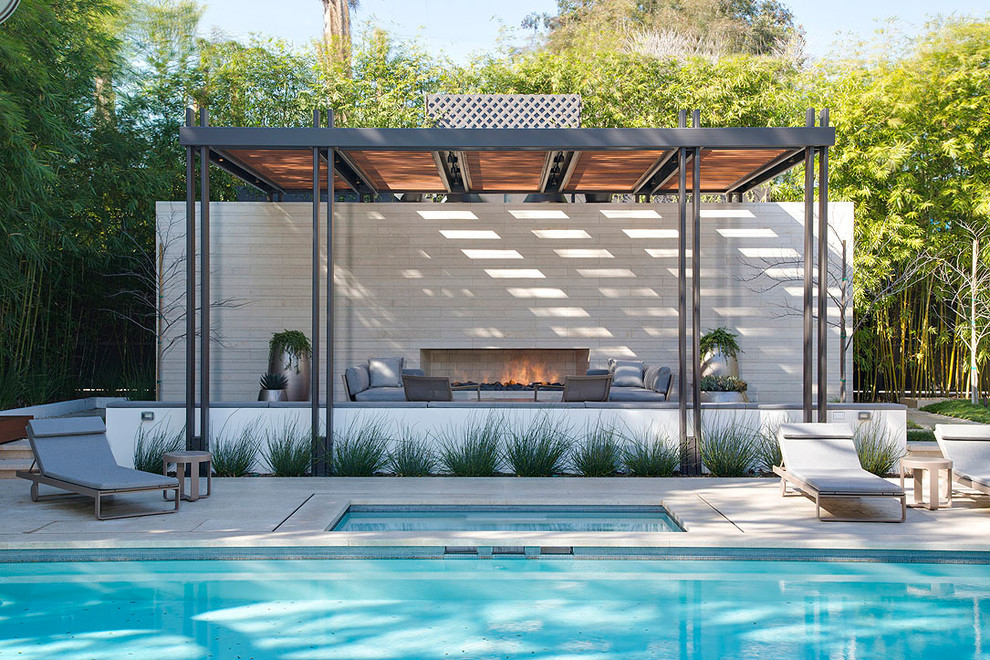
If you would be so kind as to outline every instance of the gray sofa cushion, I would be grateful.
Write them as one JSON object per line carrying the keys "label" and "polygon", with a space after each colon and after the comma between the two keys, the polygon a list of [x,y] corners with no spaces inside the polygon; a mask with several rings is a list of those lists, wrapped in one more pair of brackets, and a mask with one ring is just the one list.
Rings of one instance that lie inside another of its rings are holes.
{"label": "gray sofa cushion", "polygon": [[644,372],[644,386],[656,392],[666,395],[669,389],[672,377],[671,370],[665,366],[654,365],[646,368]]}
{"label": "gray sofa cushion", "polygon": [[350,394],[353,396],[369,388],[370,386],[370,373],[367,365],[363,364],[356,367],[347,368],[345,371],[345,377]]}
{"label": "gray sofa cushion", "polygon": [[372,387],[355,395],[355,401],[406,401],[405,394],[403,387]]}
{"label": "gray sofa cushion", "polygon": [[370,374],[370,386],[373,388],[386,387],[402,387],[402,371],[404,363],[404,358],[400,357],[394,358],[373,358],[369,359],[368,366]]}
{"label": "gray sofa cushion", "polygon": [[612,387],[644,387],[643,375],[644,369],[644,363],[641,361],[609,359],[609,366],[613,376]]}
{"label": "gray sofa cushion", "polygon": [[614,387],[610,390],[609,401],[616,402],[661,402],[666,400],[665,395],[643,387],[622,387],[616,388]]}

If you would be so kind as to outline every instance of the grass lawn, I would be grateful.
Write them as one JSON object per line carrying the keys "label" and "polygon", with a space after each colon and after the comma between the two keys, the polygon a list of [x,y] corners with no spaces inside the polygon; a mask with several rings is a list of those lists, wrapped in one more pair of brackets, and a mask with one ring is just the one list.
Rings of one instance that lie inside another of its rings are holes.
{"label": "grass lawn", "polygon": [[990,424],[990,410],[978,404],[973,404],[967,400],[949,400],[925,406],[921,410],[925,411],[977,422],[982,423]]}

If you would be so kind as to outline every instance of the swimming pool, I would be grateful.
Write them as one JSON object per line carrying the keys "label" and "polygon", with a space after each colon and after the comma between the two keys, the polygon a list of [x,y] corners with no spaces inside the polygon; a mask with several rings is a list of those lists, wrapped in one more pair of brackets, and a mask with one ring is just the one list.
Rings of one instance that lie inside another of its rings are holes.
{"label": "swimming pool", "polygon": [[203,658],[542,658],[842,658],[981,657],[989,650],[990,565],[841,562],[685,561],[539,559],[445,560],[299,560],[0,563],[0,657],[37,658]]}
{"label": "swimming pool", "polygon": [[662,506],[493,506],[471,505],[415,506],[387,505],[351,505],[338,520],[329,527],[329,531],[534,531],[557,532],[679,532],[683,531]]}

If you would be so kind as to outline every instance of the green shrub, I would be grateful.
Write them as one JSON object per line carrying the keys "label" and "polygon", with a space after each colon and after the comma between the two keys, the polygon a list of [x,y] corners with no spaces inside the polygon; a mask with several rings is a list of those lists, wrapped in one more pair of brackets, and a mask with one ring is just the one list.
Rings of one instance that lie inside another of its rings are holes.
{"label": "green shrub", "polygon": [[892,439],[885,423],[875,419],[860,425],[856,430],[854,439],[862,468],[879,476],[884,476],[892,472],[904,453],[903,449]]}
{"label": "green shrub", "polygon": [[967,400],[958,399],[939,402],[920,408],[925,411],[968,420],[986,424],[990,424],[990,410],[978,404],[974,404]]}
{"label": "green shrub", "polygon": [[724,327],[718,327],[703,334],[699,343],[699,351],[701,355],[705,355],[710,352],[718,351],[727,357],[736,357],[738,352],[742,352],[736,340],[737,334],[729,331]]}
{"label": "green shrub", "polygon": [[740,477],[748,475],[757,457],[757,433],[751,429],[739,424],[734,419],[724,425],[715,420],[703,426],[701,442],[699,448],[702,461],[712,475],[718,477]]}
{"label": "green shrub", "polygon": [[922,428],[913,429],[909,428],[907,431],[907,442],[937,442],[933,431],[934,430]]}
{"label": "green shrub", "polygon": [[304,476],[309,472],[312,459],[311,441],[309,433],[304,434],[299,431],[297,422],[288,422],[281,427],[269,431],[266,435],[266,444],[263,450],[263,456],[274,476],[285,477]]}
{"label": "green shrub", "polygon": [[332,472],[333,476],[348,477],[371,476],[387,467],[388,459],[388,445],[392,436],[384,419],[375,418],[367,421],[354,420],[343,430],[334,434],[332,461]]}
{"label": "green shrub", "polygon": [[162,473],[163,467],[162,458],[165,453],[185,450],[185,428],[173,432],[159,424],[146,430],[143,426],[139,429],[133,457],[135,469],[158,474]]}
{"label": "green shrub", "polygon": [[547,414],[543,414],[536,417],[528,427],[518,425],[508,431],[505,452],[506,461],[516,475],[523,477],[547,477],[564,471],[566,457],[572,444],[567,427],[561,419],[554,418]]}
{"label": "green shrub", "polygon": [[261,389],[268,390],[278,390],[285,389],[288,384],[288,378],[282,373],[266,373],[261,376],[259,383]]}
{"label": "green shrub", "polygon": [[772,467],[782,465],[783,460],[778,437],[779,428],[783,420],[778,419],[764,425],[760,429],[754,436],[756,465],[763,472],[772,472]]}
{"label": "green shrub", "polygon": [[437,439],[439,446],[439,463],[446,472],[461,477],[488,477],[494,475],[499,462],[504,420],[499,416],[490,413],[483,421],[471,420],[462,427],[450,426],[438,434]]}
{"label": "green shrub", "polygon": [[401,477],[423,477],[428,476],[435,471],[437,464],[436,456],[424,441],[414,435],[411,429],[405,428],[400,430],[399,439],[393,449],[388,456],[388,464],[393,473]]}
{"label": "green shrub", "polygon": [[259,441],[253,428],[247,426],[236,438],[227,440],[222,437],[218,437],[212,449],[212,467],[215,474],[220,477],[239,477],[248,474],[253,466],[258,449]]}
{"label": "green shrub", "polygon": [[603,422],[599,420],[595,425],[588,428],[583,439],[575,446],[572,456],[573,467],[580,475],[588,477],[599,477],[612,476],[619,470],[622,453],[622,436],[614,426]]}
{"label": "green shrub", "polygon": [[623,463],[631,475],[639,477],[668,477],[673,475],[675,471],[679,469],[681,461],[681,452],[679,447],[663,432],[652,427],[642,431],[630,433],[627,437],[628,443],[623,452]]}
{"label": "green shrub", "polygon": [[699,382],[701,391],[714,392],[745,392],[748,388],[748,383],[738,378],[731,376],[710,376],[703,376]]}

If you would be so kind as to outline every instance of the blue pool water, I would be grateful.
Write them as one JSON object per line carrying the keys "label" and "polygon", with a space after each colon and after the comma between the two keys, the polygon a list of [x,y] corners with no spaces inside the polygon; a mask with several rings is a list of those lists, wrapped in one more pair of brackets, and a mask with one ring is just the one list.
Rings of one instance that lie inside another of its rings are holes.
{"label": "blue pool water", "polygon": [[565,532],[683,532],[662,507],[604,506],[480,506],[474,505],[452,506],[353,506],[331,527],[331,531],[540,531]]}
{"label": "blue pool water", "polygon": [[443,560],[294,560],[19,563],[0,564],[0,657],[77,659],[88,658],[377,658],[381,659],[498,658],[582,659],[589,658],[985,658],[990,647],[990,567],[983,565],[721,561],[447,559]]}

